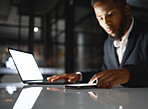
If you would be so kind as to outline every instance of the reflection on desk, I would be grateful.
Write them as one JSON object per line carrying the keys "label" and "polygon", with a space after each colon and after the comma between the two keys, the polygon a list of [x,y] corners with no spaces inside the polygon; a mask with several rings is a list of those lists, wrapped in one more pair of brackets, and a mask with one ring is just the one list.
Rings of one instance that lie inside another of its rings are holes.
{"label": "reflection on desk", "polygon": [[[57,86],[51,85],[43,86],[29,85],[31,86],[26,86],[23,88],[17,88],[17,89],[13,94],[9,94],[5,89],[4,87],[2,88],[1,86],[0,91],[0,107],[3,109],[12,109],[17,103],[17,102],[23,93],[24,94],[24,91],[30,94],[25,94],[26,96],[23,98],[21,98],[23,102],[24,103],[29,106],[33,108],[31,109],[148,109],[147,100],[148,102],[148,88],[123,88],[103,89],[64,89],[62,85],[55,85]],[[27,101],[31,100],[32,104],[29,104],[30,102]],[[27,88],[28,89],[30,90],[28,92]],[[30,95],[29,98],[27,95]],[[28,100],[23,100],[23,99],[27,99]],[[21,103],[18,104],[21,106]]]}
{"label": "reflection on desk", "polygon": [[33,106],[37,99],[40,94],[40,92],[41,92],[43,88],[41,87],[30,87],[28,88],[23,88],[17,100],[14,105],[13,109],[32,109]]}

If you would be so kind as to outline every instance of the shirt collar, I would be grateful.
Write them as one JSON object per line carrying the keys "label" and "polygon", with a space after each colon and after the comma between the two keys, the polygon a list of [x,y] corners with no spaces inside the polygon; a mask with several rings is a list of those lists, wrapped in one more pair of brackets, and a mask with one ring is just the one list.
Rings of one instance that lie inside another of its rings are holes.
{"label": "shirt collar", "polygon": [[114,44],[115,47],[125,46],[127,43],[128,38],[131,31],[133,27],[134,22],[134,18],[132,16],[131,19],[132,17],[132,22],[129,29],[128,30],[124,37],[122,41],[119,40],[115,40],[113,44]]}

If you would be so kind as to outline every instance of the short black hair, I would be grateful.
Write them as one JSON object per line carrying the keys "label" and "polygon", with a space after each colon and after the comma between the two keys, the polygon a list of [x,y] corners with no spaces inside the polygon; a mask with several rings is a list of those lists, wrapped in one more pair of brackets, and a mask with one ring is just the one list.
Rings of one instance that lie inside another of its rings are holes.
{"label": "short black hair", "polygon": [[[126,5],[127,4],[126,0],[114,0],[112,1],[122,3],[122,5]],[[91,0],[91,4],[93,8],[95,6],[93,5],[97,2],[102,1],[106,1],[104,0]]]}

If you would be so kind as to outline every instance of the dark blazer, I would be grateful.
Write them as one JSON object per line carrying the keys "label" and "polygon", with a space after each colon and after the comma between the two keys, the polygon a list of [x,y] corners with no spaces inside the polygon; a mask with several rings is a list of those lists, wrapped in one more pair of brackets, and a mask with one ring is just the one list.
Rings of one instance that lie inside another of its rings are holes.
{"label": "dark blazer", "polygon": [[129,82],[126,84],[121,84],[125,87],[147,87],[148,85],[148,27],[147,23],[142,22],[138,20],[135,17],[134,22],[134,24],[131,32],[129,35],[127,46],[124,54],[123,57],[121,64],[119,64],[118,58],[116,52],[116,50],[111,39],[108,38],[105,42],[104,45],[104,54],[103,61],[104,63],[102,69],[96,72],[82,72],[84,82],[88,82],[91,77],[96,73],[97,73],[106,69],[115,69],[127,67],[130,70],[131,74]]}

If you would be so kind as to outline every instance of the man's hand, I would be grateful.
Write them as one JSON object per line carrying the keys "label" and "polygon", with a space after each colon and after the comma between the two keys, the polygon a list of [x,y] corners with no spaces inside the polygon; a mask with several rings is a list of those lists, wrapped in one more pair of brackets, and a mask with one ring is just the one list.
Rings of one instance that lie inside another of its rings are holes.
{"label": "man's hand", "polygon": [[119,69],[114,69],[106,70],[102,72],[100,72],[96,74],[90,79],[89,83],[91,83],[95,80],[98,80],[97,85],[97,87],[102,88],[111,88],[115,85],[124,84],[128,82],[130,78],[130,70],[129,72],[128,68],[123,68]]}
{"label": "man's hand", "polygon": [[62,80],[66,82],[70,82],[71,83],[72,82],[79,81],[81,76],[80,74],[70,73],[66,73],[68,74],[56,75],[52,76],[47,78],[48,81],[53,82],[58,80]]}

